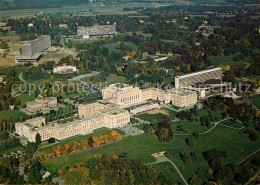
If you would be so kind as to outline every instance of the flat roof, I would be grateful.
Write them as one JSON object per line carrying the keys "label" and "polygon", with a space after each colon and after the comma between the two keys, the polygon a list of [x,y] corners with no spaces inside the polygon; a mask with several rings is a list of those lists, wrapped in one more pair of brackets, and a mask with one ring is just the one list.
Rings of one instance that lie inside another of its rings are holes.
{"label": "flat roof", "polygon": [[223,69],[219,67],[215,67],[217,68],[208,69],[200,71],[185,75],[179,76],[174,77],[179,79],[189,77],[191,76],[205,73],[214,71],[218,70],[222,70]]}
{"label": "flat roof", "polygon": [[50,35],[44,35],[40,36],[37,38],[33,40],[28,41],[24,41],[23,40],[22,45],[25,44],[31,44],[40,40],[43,38],[50,37]]}

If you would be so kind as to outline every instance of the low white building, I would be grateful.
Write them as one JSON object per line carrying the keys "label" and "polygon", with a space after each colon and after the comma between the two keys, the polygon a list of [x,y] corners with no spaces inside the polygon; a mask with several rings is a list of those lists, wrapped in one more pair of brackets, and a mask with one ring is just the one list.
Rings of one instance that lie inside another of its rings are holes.
{"label": "low white building", "polygon": [[79,71],[75,66],[69,65],[64,65],[62,66],[58,66],[53,69],[53,73],[56,74],[67,74],[74,73],[78,73]]}
{"label": "low white building", "polygon": [[[90,133],[97,129],[105,127],[110,128],[114,128],[121,127],[128,124],[130,121],[130,114],[127,110],[116,107],[110,106],[99,106],[95,102],[95,105],[89,104],[81,105],[81,111],[79,114],[80,119],[75,120],[64,124],[60,124],[54,123],[49,125],[45,123],[45,118],[41,117],[36,118],[28,120],[25,122],[19,122],[15,123],[15,127],[17,135],[25,136],[31,142],[35,142],[37,134],[40,134],[42,142],[52,138],[59,140],[64,140],[64,139],[78,135],[85,135]],[[89,111],[89,107],[94,107],[98,106],[98,108],[94,110],[93,114],[85,113],[83,112]]]}

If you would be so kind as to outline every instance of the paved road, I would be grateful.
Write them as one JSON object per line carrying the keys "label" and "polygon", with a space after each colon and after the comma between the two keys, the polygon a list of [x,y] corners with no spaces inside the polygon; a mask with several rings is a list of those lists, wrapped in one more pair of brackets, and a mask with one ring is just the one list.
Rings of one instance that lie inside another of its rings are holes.
{"label": "paved road", "polygon": [[[203,135],[208,133],[214,129],[215,129],[216,126],[220,123],[226,120],[230,119],[231,118],[227,118],[225,119],[224,119],[215,123],[213,123],[214,126],[208,130],[204,132],[200,133],[197,134]],[[193,134],[191,134],[173,134],[176,136],[189,136]],[[238,128],[234,128],[232,129],[236,129]],[[222,126],[224,126],[223,124]]]}
{"label": "paved road", "polygon": [[188,185],[188,183],[185,178],[184,178],[182,174],[175,163],[169,159],[165,156],[161,156],[159,157],[155,157],[155,158],[157,161],[153,163],[147,164],[150,165],[161,163],[168,162],[173,165],[173,166],[179,175],[185,185]]}

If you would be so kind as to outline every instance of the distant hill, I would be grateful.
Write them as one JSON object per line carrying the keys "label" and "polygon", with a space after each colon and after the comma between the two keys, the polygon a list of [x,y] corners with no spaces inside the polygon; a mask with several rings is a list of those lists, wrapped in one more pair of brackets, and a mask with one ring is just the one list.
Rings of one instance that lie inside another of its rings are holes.
{"label": "distant hill", "polygon": [[99,2],[103,2],[104,4],[114,2],[126,2],[124,3],[131,2],[180,2],[178,3],[184,2],[184,3],[188,1],[193,2],[197,4],[206,3],[226,3],[224,2],[232,3],[236,3],[238,2],[243,4],[247,3],[248,4],[254,4],[259,3],[259,0],[238,0],[240,1],[234,0],[0,0],[0,10],[5,10],[26,9],[34,9],[47,8],[60,7],[64,5],[78,5],[82,3],[88,3],[91,1]]}

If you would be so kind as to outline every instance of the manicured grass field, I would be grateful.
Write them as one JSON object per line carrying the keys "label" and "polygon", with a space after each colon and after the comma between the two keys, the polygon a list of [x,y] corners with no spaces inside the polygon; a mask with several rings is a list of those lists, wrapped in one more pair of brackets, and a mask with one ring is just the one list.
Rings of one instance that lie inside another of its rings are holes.
{"label": "manicured grass field", "polygon": [[29,117],[29,116],[23,113],[18,110],[11,110],[7,111],[0,111],[0,121],[3,120],[7,120],[11,117],[16,120],[20,120],[20,118],[28,119]]}
{"label": "manicured grass field", "polygon": [[161,119],[165,117],[168,117],[170,119],[174,119],[175,117],[175,112],[172,111],[167,109],[158,109],[160,110],[155,110],[153,111],[158,111],[158,113],[157,114],[153,114],[150,112],[145,113],[143,114],[137,115],[137,117],[143,120],[148,121],[152,123],[154,123]]}
{"label": "manicured grass field", "polygon": [[116,74],[109,74],[109,76],[107,78],[107,83],[108,85],[116,83],[125,83],[126,81],[125,77],[114,75]]}
{"label": "manicured grass field", "polygon": [[182,121],[178,121],[176,122],[171,124],[172,128],[174,134],[179,134],[182,132],[177,131],[177,127],[178,125],[182,125],[183,127],[186,131],[185,133],[190,134],[194,133],[192,132],[197,132],[199,133],[204,132],[209,129],[205,127],[200,125],[200,123],[196,122]]}
{"label": "manicured grass field", "polygon": [[20,99],[21,103],[25,103],[29,101],[35,100],[35,93],[31,93],[29,96],[29,93],[23,93],[25,94],[21,94],[17,97]]}
{"label": "manicured grass field", "polygon": [[6,74],[10,72],[11,70],[15,70],[17,74],[18,74],[24,71],[25,69],[26,71],[26,67],[23,65],[15,65],[17,66],[13,66],[5,67],[0,69],[0,74]]}
{"label": "manicured grass field", "polygon": [[[77,162],[83,162],[97,154],[104,154],[108,156],[111,156],[115,154],[119,155],[124,152],[127,152],[128,157],[141,160],[145,164],[150,162],[154,162],[154,158],[149,154],[161,151],[166,151],[166,156],[170,158],[176,164],[187,180],[197,171],[200,178],[204,180],[211,176],[206,172],[209,168],[201,153],[212,148],[220,150],[227,150],[228,154],[228,158],[225,162],[227,163],[232,162],[238,163],[239,162],[255,151],[260,148],[259,143],[251,142],[246,134],[243,134],[243,130],[235,130],[221,126],[218,126],[209,133],[204,135],[200,135],[198,139],[195,140],[195,147],[188,147],[185,142],[186,136],[175,136],[173,141],[169,143],[159,143],[155,135],[144,134],[139,136],[129,137],[124,140],[114,144],[103,146],[99,148],[88,151],[86,151],[76,154],[52,159],[45,162],[43,164],[47,169],[49,171],[54,172],[66,166],[69,166]],[[180,159],[179,153],[188,153],[195,150],[197,158],[192,165],[188,166],[183,163]]]}
{"label": "manicured grass field", "polygon": [[[102,46],[109,48],[107,49],[109,49],[109,53],[117,51],[121,51],[121,50],[116,48],[116,42],[111,42],[113,43],[109,43]],[[138,46],[132,42],[121,42],[125,44],[133,50],[137,50],[138,48]]]}
{"label": "manicured grass field", "polygon": [[252,98],[252,102],[253,100],[254,105],[260,109],[260,95],[258,95],[253,97]]}
{"label": "manicured grass field", "polygon": [[231,55],[229,56],[214,56],[209,58],[209,61],[211,65],[216,66],[217,66],[228,63],[247,63],[253,60],[252,59],[251,57],[246,57],[243,59],[239,61],[235,61],[233,60],[234,56],[237,56],[235,55]]}
{"label": "manicured grass field", "polygon": [[16,146],[18,147],[14,147],[7,150],[1,151],[0,150],[0,155],[8,154],[12,152],[21,151],[25,151],[25,148],[21,146]]}

